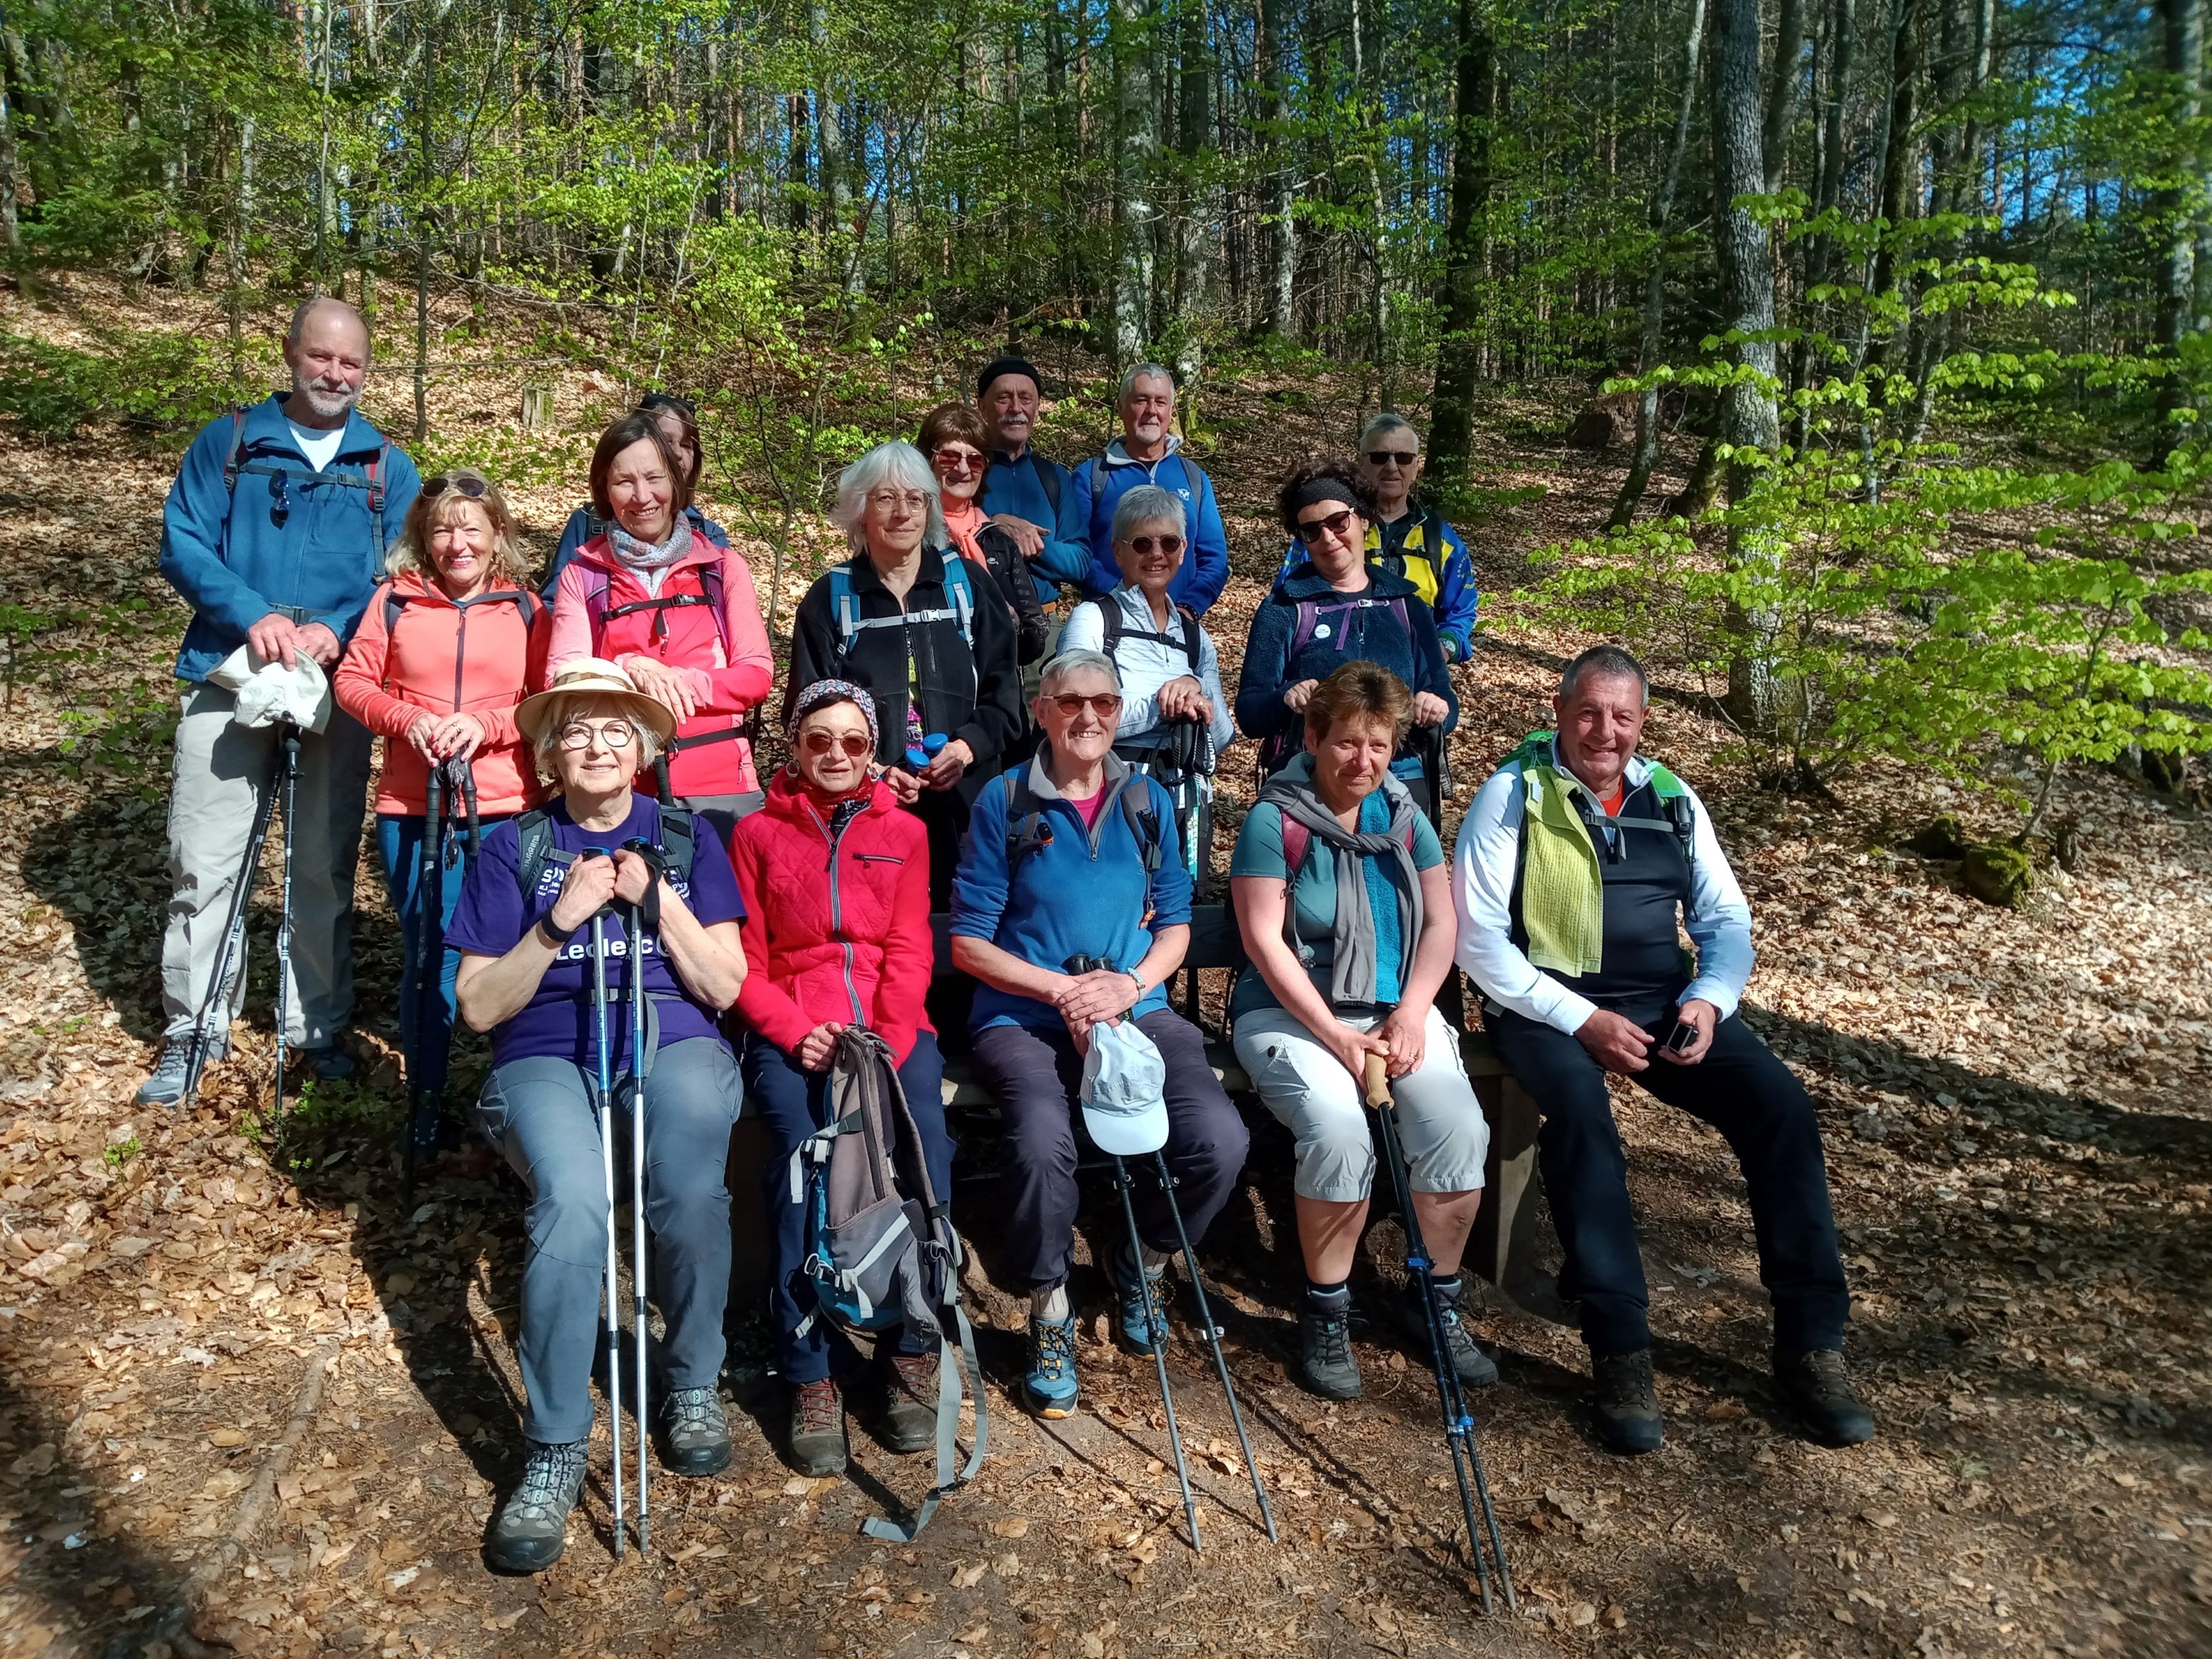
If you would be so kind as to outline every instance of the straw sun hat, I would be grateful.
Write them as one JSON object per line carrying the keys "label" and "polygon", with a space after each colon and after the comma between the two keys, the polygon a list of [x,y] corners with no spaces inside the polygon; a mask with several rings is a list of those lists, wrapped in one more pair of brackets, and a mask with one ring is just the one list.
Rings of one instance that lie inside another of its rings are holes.
{"label": "straw sun hat", "polygon": [[534,745],[543,741],[543,728],[556,711],[557,704],[573,696],[598,698],[613,702],[635,722],[657,734],[664,746],[674,738],[678,725],[672,711],[659,701],[639,690],[622,667],[603,659],[587,658],[571,661],[556,671],[548,688],[525,699],[517,708],[515,719],[521,734]]}

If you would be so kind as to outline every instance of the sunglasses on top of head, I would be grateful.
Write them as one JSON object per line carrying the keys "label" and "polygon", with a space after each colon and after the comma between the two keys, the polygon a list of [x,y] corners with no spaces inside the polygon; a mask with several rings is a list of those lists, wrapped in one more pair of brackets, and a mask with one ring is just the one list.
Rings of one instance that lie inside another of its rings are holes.
{"label": "sunglasses on top of head", "polygon": [[482,500],[489,488],[486,480],[475,475],[447,473],[425,482],[421,487],[421,494],[426,499],[434,499],[449,489],[471,500]]}

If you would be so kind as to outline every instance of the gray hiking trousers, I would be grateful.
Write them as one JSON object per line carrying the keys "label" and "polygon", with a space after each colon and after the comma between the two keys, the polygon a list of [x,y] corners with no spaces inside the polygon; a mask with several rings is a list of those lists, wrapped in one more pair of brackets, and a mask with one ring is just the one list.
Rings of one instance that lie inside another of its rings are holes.
{"label": "gray hiking trousers", "polygon": [[[524,1431],[531,1441],[557,1445],[586,1439],[593,1425],[592,1380],[599,1343],[609,1220],[595,1104],[596,1081],[566,1058],[527,1056],[495,1069],[476,1106],[479,1127],[523,1179],[532,1195],[526,1212],[519,1360],[527,1399]],[[738,1115],[741,1087],[734,1056],[720,1037],[698,1037],[665,1046],[654,1057],[645,1090],[647,1209],[653,1295],[666,1321],[666,1340],[658,1347],[659,1389],[716,1386],[725,1355],[723,1321],[731,1274],[730,1196],[725,1183],[730,1133]],[[617,1132],[617,1202],[627,1204],[630,1177],[626,1138]]]}

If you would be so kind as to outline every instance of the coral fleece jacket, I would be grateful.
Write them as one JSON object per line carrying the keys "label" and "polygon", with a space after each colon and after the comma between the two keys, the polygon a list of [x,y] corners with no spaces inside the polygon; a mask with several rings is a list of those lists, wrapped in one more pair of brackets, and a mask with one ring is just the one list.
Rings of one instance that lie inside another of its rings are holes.
{"label": "coral fleece jacket", "polygon": [[[555,599],[549,675],[572,660],[595,655],[628,669],[641,658],[684,670],[699,708],[678,730],[679,750],[670,759],[671,788],[678,799],[746,793],[759,788],[749,742],[738,736],[696,743],[738,729],[744,715],[768,695],[774,664],[750,568],[740,554],[718,546],[695,529],[690,550],[661,573],[655,586],[615,560],[604,535],[586,544],[561,577]],[[700,599],[707,592],[702,567],[720,567],[724,615],[720,626]],[[665,600],[684,600],[665,608],[627,610]]]}
{"label": "coral fleece jacket", "polygon": [[762,809],[738,822],[729,850],[745,910],[740,930],[748,970],[737,1007],[741,1019],[779,1048],[793,1053],[808,1032],[823,1023],[862,1024],[885,1039],[898,1064],[908,1059],[919,1031],[931,1029],[923,1007],[935,960],[930,920],[927,832],[921,820],[902,810],[887,785],[873,781],[865,807],[834,829],[834,816],[789,772],[777,773]]}
{"label": "coral fleece jacket", "polygon": [[534,762],[515,722],[515,709],[526,694],[543,684],[550,616],[536,597],[509,590],[489,592],[460,604],[420,574],[407,572],[377,588],[332,681],[337,705],[387,742],[375,805],[377,813],[420,817],[426,811],[427,763],[406,738],[410,726],[425,714],[468,713],[483,722],[486,736],[471,760],[481,813],[517,813],[535,802],[538,793]]}

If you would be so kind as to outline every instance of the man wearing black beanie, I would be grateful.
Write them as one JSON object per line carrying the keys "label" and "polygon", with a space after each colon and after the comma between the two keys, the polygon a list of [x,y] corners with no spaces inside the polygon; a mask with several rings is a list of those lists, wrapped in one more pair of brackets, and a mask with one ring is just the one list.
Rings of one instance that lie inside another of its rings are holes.
{"label": "man wearing black beanie", "polygon": [[1012,537],[1028,562],[1041,602],[1052,600],[1056,585],[1081,585],[1090,574],[1091,561],[1087,532],[1091,508],[1086,487],[1066,468],[1036,453],[1030,444],[1041,404],[1041,382],[1036,368],[1020,356],[1005,356],[987,364],[977,378],[978,405],[993,434],[994,449],[979,500],[990,521]]}

